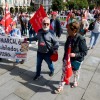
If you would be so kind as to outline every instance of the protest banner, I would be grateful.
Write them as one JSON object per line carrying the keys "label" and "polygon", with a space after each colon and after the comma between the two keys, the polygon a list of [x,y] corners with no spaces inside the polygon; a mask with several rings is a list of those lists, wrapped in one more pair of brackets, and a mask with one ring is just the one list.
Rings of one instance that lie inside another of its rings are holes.
{"label": "protest banner", "polygon": [[[26,42],[24,46],[22,42],[21,44],[21,39],[20,39],[13,37],[0,36],[0,58],[14,59],[26,59],[27,55],[28,47],[28,41],[27,44]],[[22,49],[22,44],[24,49],[23,51]]]}

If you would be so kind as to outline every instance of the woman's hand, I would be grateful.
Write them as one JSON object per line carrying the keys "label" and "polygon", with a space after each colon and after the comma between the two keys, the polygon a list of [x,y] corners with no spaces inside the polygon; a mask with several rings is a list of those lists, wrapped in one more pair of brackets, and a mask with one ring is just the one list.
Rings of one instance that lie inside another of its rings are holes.
{"label": "woman's hand", "polygon": [[75,53],[70,53],[70,57],[75,57]]}

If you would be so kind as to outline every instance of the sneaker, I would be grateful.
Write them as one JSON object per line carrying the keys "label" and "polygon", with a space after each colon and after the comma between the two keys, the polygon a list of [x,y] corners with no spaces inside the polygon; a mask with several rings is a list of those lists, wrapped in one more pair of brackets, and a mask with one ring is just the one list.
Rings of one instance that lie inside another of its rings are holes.
{"label": "sneaker", "polygon": [[36,41],[35,45],[38,45],[38,42]]}
{"label": "sneaker", "polygon": [[51,78],[54,74],[54,72],[50,72],[49,75]]}
{"label": "sneaker", "polygon": [[54,91],[55,94],[58,94],[62,92],[63,90],[64,89],[60,87],[55,90]]}
{"label": "sneaker", "polygon": [[41,76],[37,76],[37,75],[32,79],[34,80],[38,80],[42,77]]}
{"label": "sneaker", "polygon": [[32,44],[29,44],[29,47],[32,47]]}
{"label": "sneaker", "polygon": [[22,60],[21,62],[20,60],[20,64],[24,64],[25,60]]}

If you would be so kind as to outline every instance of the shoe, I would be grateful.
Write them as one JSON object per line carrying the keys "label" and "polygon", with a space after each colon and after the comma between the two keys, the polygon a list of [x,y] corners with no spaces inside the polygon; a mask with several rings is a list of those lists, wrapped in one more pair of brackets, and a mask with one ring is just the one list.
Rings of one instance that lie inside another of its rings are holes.
{"label": "shoe", "polygon": [[42,77],[41,76],[37,76],[37,75],[32,79],[34,80],[38,80]]}
{"label": "shoe", "polygon": [[90,50],[92,48],[88,47],[87,50]]}
{"label": "shoe", "polygon": [[32,44],[29,44],[29,47],[32,47]]}
{"label": "shoe", "polygon": [[54,74],[54,72],[50,72],[49,75],[51,78]]}
{"label": "shoe", "polygon": [[54,93],[57,94],[61,93],[63,90],[63,88],[59,87],[58,89],[54,90]]}
{"label": "shoe", "polygon": [[21,63],[19,64],[23,64],[25,61],[25,60],[23,60],[19,62]]}
{"label": "shoe", "polygon": [[74,88],[78,86],[78,83],[76,82],[72,84],[71,88]]}
{"label": "shoe", "polygon": [[38,42],[36,42],[35,45],[38,45]]}

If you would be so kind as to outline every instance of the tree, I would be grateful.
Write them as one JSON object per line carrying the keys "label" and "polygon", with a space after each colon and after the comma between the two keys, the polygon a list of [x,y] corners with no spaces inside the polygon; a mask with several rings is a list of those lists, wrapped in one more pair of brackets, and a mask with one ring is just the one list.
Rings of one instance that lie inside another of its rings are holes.
{"label": "tree", "polygon": [[69,9],[79,9],[88,8],[88,1],[86,0],[70,0],[69,2],[68,0]]}
{"label": "tree", "polygon": [[57,11],[61,11],[63,8],[63,0],[53,0],[52,3],[52,8],[51,6],[52,10]]}

